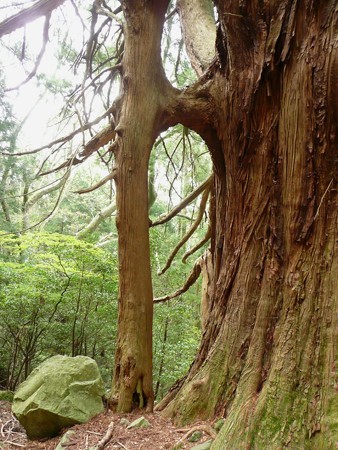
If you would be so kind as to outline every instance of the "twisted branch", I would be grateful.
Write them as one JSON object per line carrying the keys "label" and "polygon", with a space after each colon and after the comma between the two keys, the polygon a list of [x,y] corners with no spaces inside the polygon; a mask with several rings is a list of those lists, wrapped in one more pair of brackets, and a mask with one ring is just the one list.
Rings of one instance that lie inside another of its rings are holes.
{"label": "twisted branch", "polygon": [[206,189],[210,187],[213,179],[213,175],[212,175],[201,184],[174,208],[166,215],[151,223],[150,225],[151,227],[163,224],[167,222],[179,214],[181,210],[185,208],[188,205],[194,200]]}
{"label": "twisted branch", "polygon": [[184,293],[196,282],[199,277],[201,273],[201,258],[199,258],[195,263],[191,272],[190,273],[183,286],[173,293],[165,296],[156,298],[154,299],[154,303],[162,303],[177,297]]}
{"label": "twisted branch", "polygon": [[203,193],[197,217],[195,221],[191,227],[174,249],[170,255],[165,266],[159,274],[160,275],[164,274],[168,269],[171,265],[174,258],[183,245],[185,244],[195,231],[199,225],[203,217],[206,207],[211,187],[211,184],[207,184]]}

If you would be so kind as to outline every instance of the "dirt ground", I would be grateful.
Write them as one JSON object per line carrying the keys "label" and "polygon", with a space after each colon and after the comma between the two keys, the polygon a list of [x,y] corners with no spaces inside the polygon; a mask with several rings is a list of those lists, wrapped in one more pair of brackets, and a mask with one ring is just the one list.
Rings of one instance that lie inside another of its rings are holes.
{"label": "dirt ground", "polygon": [[[75,432],[71,437],[67,446],[62,447],[66,450],[87,450],[97,445],[106,434],[111,422],[113,429],[112,436],[108,443],[104,446],[104,450],[171,450],[183,438],[181,449],[189,449],[198,444],[211,439],[210,435],[212,431],[210,422],[198,422],[184,429],[176,427],[172,424],[171,420],[163,417],[158,413],[149,414],[138,412],[127,414],[116,414],[109,410],[100,414],[87,423],[71,427]],[[39,450],[55,450],[66,430],[59,436],[45,441],[34,441],[28,440],[24,430],[12,414],[10,402],[0,401],[0,450],[16,450],[20,449]],[[146,428],[127,429],[127,426],[120,423],[122,418],[127,419],[130,423],[143,415],[150,422],[151,426]],[[187,433],[195,429],[204,430],[201,439],[195,444],[188,441]]]}

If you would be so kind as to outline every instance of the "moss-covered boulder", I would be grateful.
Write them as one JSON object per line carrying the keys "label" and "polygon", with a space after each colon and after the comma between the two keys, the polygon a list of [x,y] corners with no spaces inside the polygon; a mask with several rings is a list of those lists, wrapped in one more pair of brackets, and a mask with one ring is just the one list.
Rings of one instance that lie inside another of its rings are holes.
{"label": "moss-covered boulder", "polygon": [[96,362],[91,358],[82,356],[72,357],[57,355],[47,360],[35,369],[19,387],[15,393],[12,408],[13,412],[25,429],[29,438],[38,439],[57,435],[61,429],[79,423],[84,423],[103,410],[102,397],[105,391],[100,373]]}

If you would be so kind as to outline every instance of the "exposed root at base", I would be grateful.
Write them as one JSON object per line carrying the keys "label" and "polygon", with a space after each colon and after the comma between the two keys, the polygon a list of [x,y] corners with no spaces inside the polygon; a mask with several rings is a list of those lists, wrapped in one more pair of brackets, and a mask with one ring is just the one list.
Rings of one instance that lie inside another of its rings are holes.
{"label": "exposed root at base", "polygon": [[184,429],[180,429],[176,431],[181,432],[186,432],[180,440],[175,443],[174,448],[178,447],[195,432],[197,431],[201,431],[209,435],[212,439],[216,439],[217,434],[213,428],[209,425],[197,425],[188,430]]}

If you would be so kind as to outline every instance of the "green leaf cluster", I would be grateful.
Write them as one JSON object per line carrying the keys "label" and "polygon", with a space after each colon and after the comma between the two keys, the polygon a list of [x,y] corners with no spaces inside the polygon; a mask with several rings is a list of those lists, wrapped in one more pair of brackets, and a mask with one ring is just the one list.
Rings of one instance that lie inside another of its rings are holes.
{"label": "green leaf cluster", "polygon": [[101,365],[103,375],[108,382],[111,363],[113,358],[117,316],[117,288],[116,261],[102,250],[69,236],[44,233],[32,233],[21,236],[9,235],[0,236],[1,257],[0,262],[0,339],[2,343],[0,350],[0,382],[2,386],[13,390],[30,372],[35,366],[45,359],[55,354],[65,354],[75,356],[79,354],[91,356]]}

